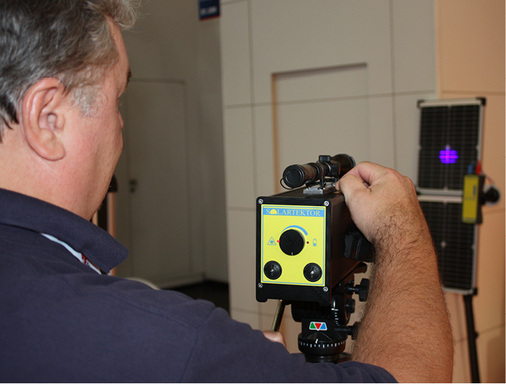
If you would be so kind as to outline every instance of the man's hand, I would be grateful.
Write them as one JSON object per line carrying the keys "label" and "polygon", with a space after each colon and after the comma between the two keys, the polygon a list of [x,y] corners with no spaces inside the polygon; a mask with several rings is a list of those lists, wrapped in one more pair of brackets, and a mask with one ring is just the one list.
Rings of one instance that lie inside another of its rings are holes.
{"label": "man's hand", "polygon": [[415,189],[411,180],[395,171],[373,163],[364,162],[358,165],[349,172],[339,181],[338,186],[345,196],[346,203],[350,210],[354,222],[368,240],[377,246],[389,246],[400,240],[407,241],[413,241],[418,239],[429,240],[430,236],[423,214],[419,205]]}
{"label": "man's hand", "polygon": [[264,336],[268,339],[273,342],[277,342],[281,344],[286,348],[286,345],[285,341],[284,336],[282,333],[273,331],[263,331]]}
{"label": "man's hand", "polygon": [[365,316],[362,322],[353,354],[354,360],[377,365],[386,369],[400,382],[435,382],[451,381],[453,369],[453,338],[438,272],[437,260],[429,230],[418,202],[412,181],[395,171],[372,163],[361,163],[340,179],[338,186],[345,196],[345,200],[355,224],[374,245],[376,250],[375,270]]}

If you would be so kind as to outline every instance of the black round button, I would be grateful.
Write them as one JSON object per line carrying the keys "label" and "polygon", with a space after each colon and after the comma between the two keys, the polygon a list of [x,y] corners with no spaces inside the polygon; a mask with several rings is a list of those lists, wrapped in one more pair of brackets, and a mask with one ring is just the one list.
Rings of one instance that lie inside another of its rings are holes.
{"label": "black round button", "polygon": [[320,279],[322,275],[322,271],[319,265],[318,265],[314,263],[310,263],[305,266],[305,267],[303,271],[304,276],[307,280],[311,282],[315,282],[319,280]]}
{"label": "black round button", "polygon": [[282,268],[281,268],[280,264],[274,261],[270,261],[265,264],[264,269],[264,273],[266,277],[272,280],[276,280],[277,279],[281,276],[282,272]]}
{"label": "black round button", "polygon": [[282,233],[279,240],[279,244],[281,249],[285,254],[293,256],[299,254],[303,249],[305,244],[305,240],[303,236],[298,230],[291,229]]}

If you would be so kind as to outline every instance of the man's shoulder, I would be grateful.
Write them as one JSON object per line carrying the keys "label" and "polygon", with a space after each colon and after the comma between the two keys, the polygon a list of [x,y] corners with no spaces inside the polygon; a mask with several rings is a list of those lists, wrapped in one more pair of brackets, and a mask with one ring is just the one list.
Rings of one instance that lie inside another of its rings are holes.
{"label": "man's shoulder", "polygon": [[[206,318],[215,309],[211,303],[193,300],[176,292],[154,290],[140,283],[109,276],[103,276],[82,270],[56,274],[20,274],[17,280],[13,280],[8,295],[0,294],[0,299],[4,310],[0,325],[4,331],[3,341],[11,346],[9,355],[6,350],[0,350],[0,377],[24,381],[39,380],[52,381],[169,381],[181,379],[186,364],[199,340],[206,331]],[[119,370],[113,373],[111,367]]]}

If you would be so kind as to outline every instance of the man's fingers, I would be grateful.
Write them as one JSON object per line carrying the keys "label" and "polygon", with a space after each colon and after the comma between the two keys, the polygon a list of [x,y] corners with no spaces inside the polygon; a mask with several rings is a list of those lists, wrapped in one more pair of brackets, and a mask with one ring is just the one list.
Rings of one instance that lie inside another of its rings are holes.
{"label": "man's fingers", "polygon": [[337,188],[344,194],[345,198],[351,197],[353,194],[366,189],[368,185],[360,176],[355,174],[350,171],[338,181]]}
{"label": "man's fingers", "polygon": [[264,336],[268,339],[273,342],[277,342],[281,344],[286,347],[286,345],[283,334],[279,332],[271,331],[263,331]]}

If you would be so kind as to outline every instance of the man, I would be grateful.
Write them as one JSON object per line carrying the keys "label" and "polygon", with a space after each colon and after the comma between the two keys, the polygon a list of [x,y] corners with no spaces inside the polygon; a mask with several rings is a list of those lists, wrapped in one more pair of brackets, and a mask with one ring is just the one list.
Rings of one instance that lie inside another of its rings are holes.
{"label": "man", "polygon": [[[130,71],[120,29],[132,25],[135,14],[134,0],[0,0],[0,247],[0,381],[106,382],[148,381],[272,381],[451,381],[453,349],[447,314],[437,274],[436,256],[411,182],[394,171],[369,163],[360,164],[339,182],[357,227],[377,246],[377,267],[367,310],[352,361],[340,364],[306,364],[302,355],[290,355],[281,343],[271,342],[263,333],[230,319],[224,311],[207,302],[192,300],[176,292],[151,290],[145,285],[106,275],[126,257],[126,250],[107,234],[88,222],[104,197],[122,148],[122,118],[117,108],[119,96],[126,90]],[[272,340],[280,340],[279,334],[264,334]]]}

